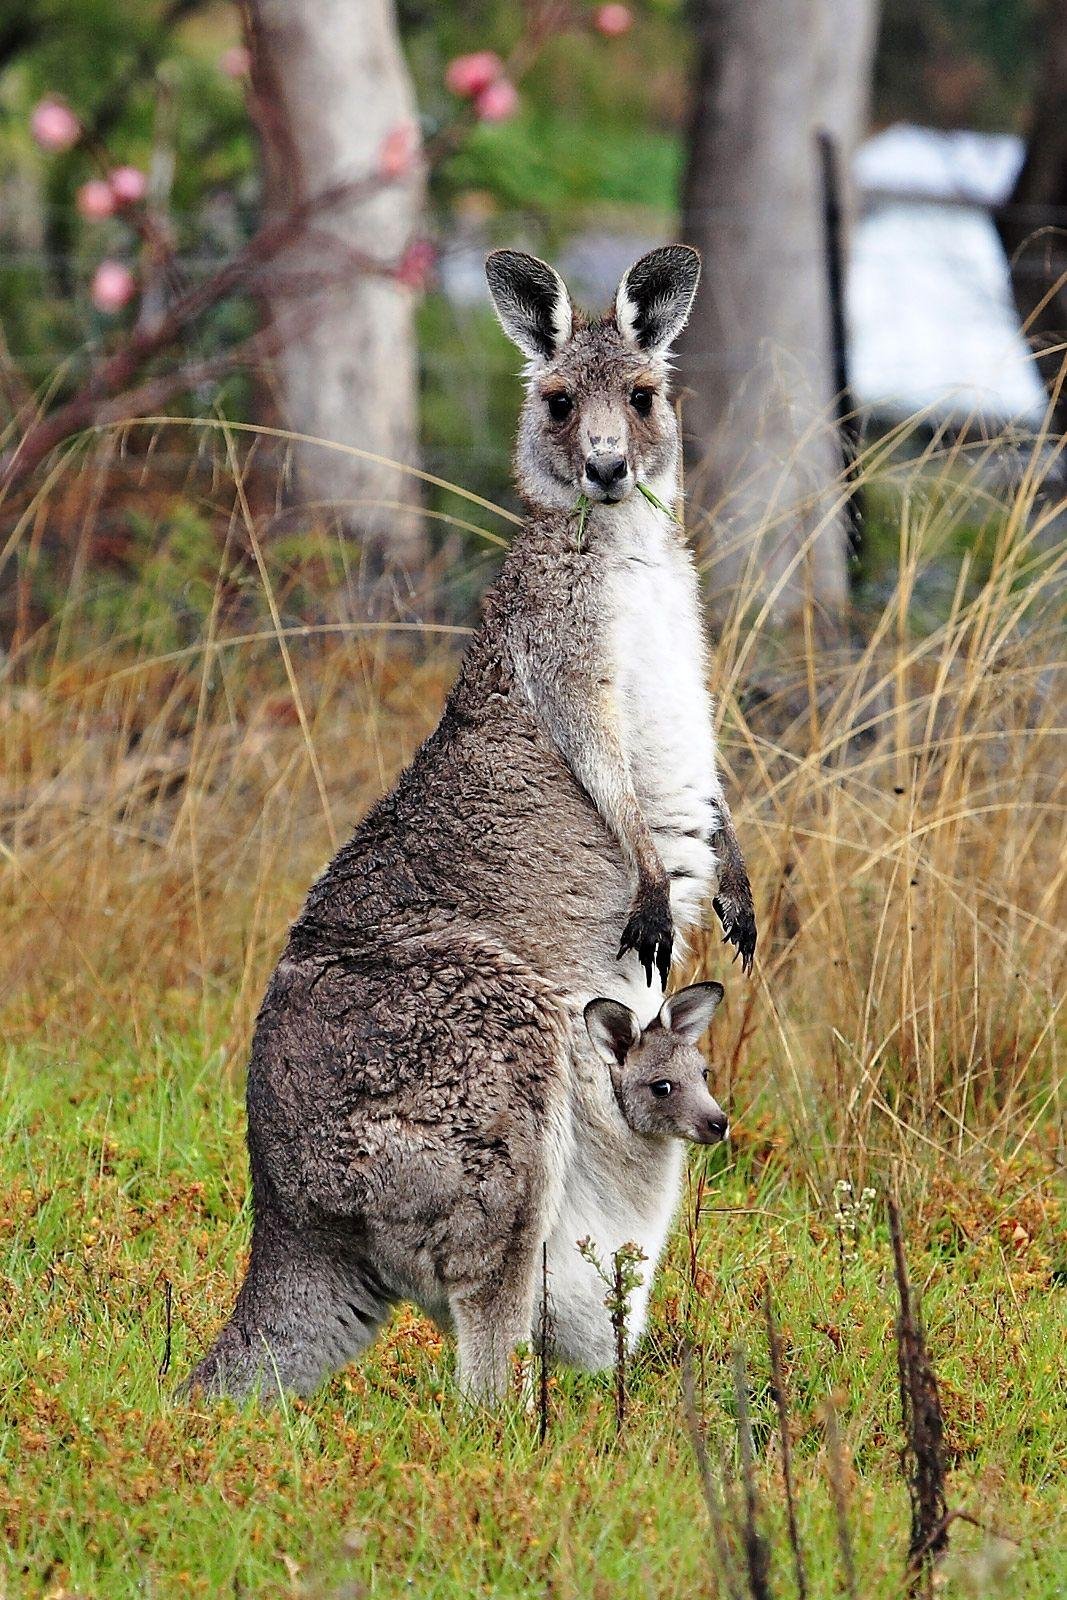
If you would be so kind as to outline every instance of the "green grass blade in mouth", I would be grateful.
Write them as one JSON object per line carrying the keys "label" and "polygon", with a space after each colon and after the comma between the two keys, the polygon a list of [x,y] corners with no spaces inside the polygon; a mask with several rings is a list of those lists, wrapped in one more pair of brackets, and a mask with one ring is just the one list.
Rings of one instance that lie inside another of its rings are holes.
{"label": "green grass blade in mouth", "polygon": [[674,511],[660,500],[658,496],[645,484],[638,480],[636,486],[639,491],[649,503],[669,517],[673,522],[678,520]]}
{"label": "green grass blade in mouth", "polygon": [[578,550],[582,550],[586,520],[590,506],[590,502],[587,496],[582,492],[578,497],[574,509],[578,516],[577,545]]}

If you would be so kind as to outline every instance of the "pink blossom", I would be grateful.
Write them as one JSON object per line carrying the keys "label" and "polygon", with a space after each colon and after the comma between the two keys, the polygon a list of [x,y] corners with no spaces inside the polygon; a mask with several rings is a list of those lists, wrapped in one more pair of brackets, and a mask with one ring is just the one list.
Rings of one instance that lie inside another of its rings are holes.
{"label": "pink blossom", "polygon": [[104,260],[98,266],[93,276],[90,293],[93,303],[102,313],[113,314],[121,310],[136,294],[136,281],[133,274],[127,266],[115,260]]}
{"label": "pink blossom", "polygon": [[61,152],[70,149],[78,140],[82,131],[79,119],[65,102],[54,96],[47,96],[38,103],[31,114],[30,125],[33,137],[43,149],[53,152]]}
{"label": "pink blossom", "polygon": [[492,83],[478,94],[475,100],[475,109],[480,120],[487,122],[498,122],[510,118],[518,107],[519,97],[517,89],[508,79],[502,78]]}
{"label": "pink blossom", "polygon": [[378,171],[384,178],[401,178],[412,170],[419,150],[419,133],[415,124],[409,120],[397,124],[383,138],[378,151]]}
{"label": "pink blossom", "polygon": [[80,186],[76,194],[76,208],[85,219],[93,221],[102,221],[114,214],[116,207],[115,197],[109,183],[102,179],[90,179]]}
{"label": "pink blossom", "polygon": [[433,245],[428,239],[415,239],[408,245],[395,271],[396,280],[405,286],[421,292],[426,289],[431,278],[436,259],[436,253]]}
{"label": "pink blossom", "polygon": [[250,52],[244,45],[235,45],[228,48],[219,59],[218,65],[222,73],[228,77],[236,80],[244,77],[248,74],[251,64]]}
{"label": "pink blossom", "polygon": [[619,3],[608,3],[599,7],[594,14],[594,25],[601,34],[607,37],[617,37],[628,32],[633,23],[633,14],[627,5]]}
{"label": "pink blossom", "polygon": [[116,203],[121,206],[136,204],[143,200],[147,191],[147,177],[141,169],[130,165],[118,166],[110,172],[108,182]]}
{"label": "pink blossom", "polygon": [[480,51],[454,58],[446,69],[445,80],[447,87],[455,94],[465,98],[477,97],[502,77],[504,68],[501,58],[493,51]]}

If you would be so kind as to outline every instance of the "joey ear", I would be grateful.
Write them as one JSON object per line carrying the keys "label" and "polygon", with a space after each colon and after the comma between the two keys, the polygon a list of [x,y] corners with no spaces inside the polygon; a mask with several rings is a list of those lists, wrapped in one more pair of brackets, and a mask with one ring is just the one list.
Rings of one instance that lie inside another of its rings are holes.
{"label": "joey ear", "polygon": [[487,257],[485,269],[490,292],[497,315],[506,334],[531,359],[551,358],[571,337],[573,314],[570,296],[559,274],[545,262],[525,253],[508,250],[496,250]]}
{"label": "joey ear", "polygon": [[663,353],[669,348],[687,321],[699,280],[701,266],[699,253],[689,246],[671,245],[653,251],[640,258],[624,275],[616,294],[615,315],[617,325],[625,340],[650,354]]}
{"label": "joey ear", "polygon": [[659,1021],[664,1028],[689,1043],[695,1043],[707,1028],[725,993],[722,983],[707,982],[693,985],[679,991],[665,1000],[659,1013]]}
{"label": "joey ear", "polygon": [[593,1045],[603,1060],[612,1066],[621,1066],[630,1050],[640,1038],[640,1029],[635,1014],[622,1003],[599,997],[588,1003],[584,1011],[585,1022]]}

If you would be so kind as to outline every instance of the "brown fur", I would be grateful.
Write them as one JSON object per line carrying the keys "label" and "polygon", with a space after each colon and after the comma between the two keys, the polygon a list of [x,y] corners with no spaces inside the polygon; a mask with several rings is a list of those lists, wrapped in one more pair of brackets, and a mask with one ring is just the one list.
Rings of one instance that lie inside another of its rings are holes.
{"label": "brown fur", "polygon": [[[698,796],[709,838],[675,837],[670,822],[646,815],[653,791],[638,796],[609,669],[619,576],[634,572],[625,507],[594,507],[582,528],[572,464],[561,446],[550,471],[572,473],[566,509],[538,504],[506,558],[437,729],[310,891],[267,991],[255,1030],[247,1092],[254,1230],[248,1274],[234,1313],[188,1386],[238,1393],[273,1385],[303,1391],[366,1346],[395,1300],[411,1297],[437,1317],[452,1320],[464,1387],[473,1395],[498,1396],[507,1378],[507,1353],[532,1327],[532,1298],[542,1242],[549,1240],[556,1353],[594,1367],[611,1357],[611,1329],[592,1275],[573,1251],[580,1233],[646,1230],[657,1254],[674,1203],[675,1167],[651,1160],[620,1115],[609,1080],[579,1024],[589,995],[632,989],[651,998],[655,962],[665,973],[673,934],[670,879],[661,852],[697,853],[714,868],[710,834],[726,813],[716,795]],[[625,394],[632,375],[649,366],[603,322],[579,331],[555,373],[565,382]],[[636,470],[677,461],[674,414],[664,401],[647,432],[631,436]],[[689,583],[687,559],[666,522],[648,530],[679,582]],[[541,263],[531,292],[543,311],[555,275]]]}

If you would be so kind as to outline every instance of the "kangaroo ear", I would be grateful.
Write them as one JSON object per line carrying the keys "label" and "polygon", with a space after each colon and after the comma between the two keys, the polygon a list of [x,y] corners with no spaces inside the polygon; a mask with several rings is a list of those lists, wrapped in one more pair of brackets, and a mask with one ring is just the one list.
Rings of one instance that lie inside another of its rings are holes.
{"label": "kangaroo ear", "polygon": [[663,1027],[687,1042],[694,1043],[705,1031],[724,995],[723,984],[716,982],[707,982],[693,985],[679,991],[664,1001],[659,1014],[659,1021]]}
{"label": "kangaroo ear", "polygon": [[491,252],[486,261],[485,271],[494,306],[505,333],[531,359],[550,358],[570,339],[573,325],[572,305],[567,289],[558,273],[546,263],[528,254],[507,250]]}
{"label": "kangaroo ear", "polygon": [[647,353],[662,353],[668,349],[687,321],[700,277],[700,256],[696,250],[684,245],[672,245],[655,250],[640,258],[623,277],[616,294],[615,315],[617,326],[625,339]]}
{"label": "kangaroo ear", "polygon": [[601,1058],[611,1066],[621,1066],[630,1050],[640,1038],[640,1029],[635,1014],[622,1003],[600,997],[588,1003],[584,1011],[586,1025],[593,1044]]}

